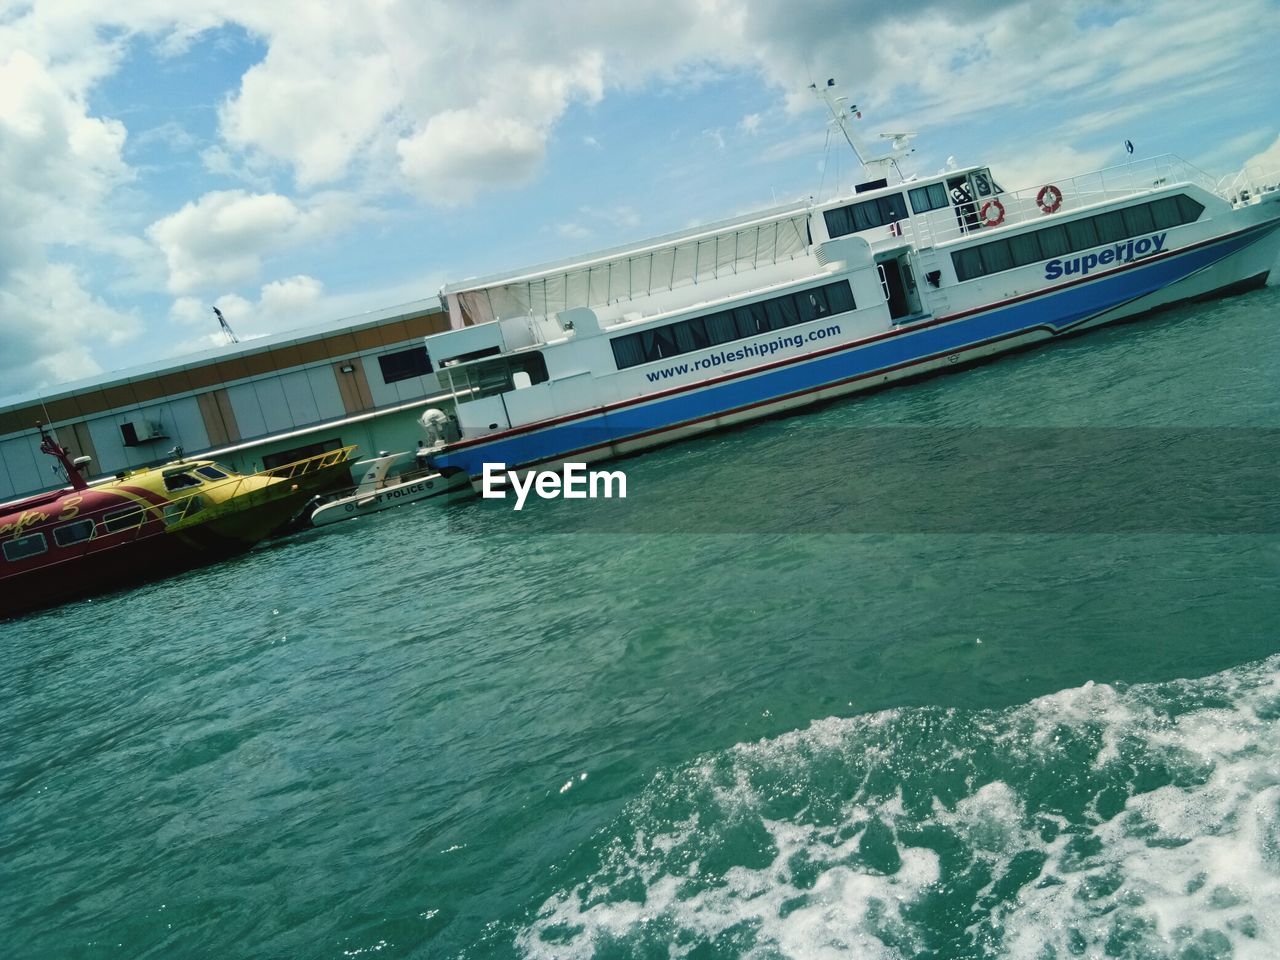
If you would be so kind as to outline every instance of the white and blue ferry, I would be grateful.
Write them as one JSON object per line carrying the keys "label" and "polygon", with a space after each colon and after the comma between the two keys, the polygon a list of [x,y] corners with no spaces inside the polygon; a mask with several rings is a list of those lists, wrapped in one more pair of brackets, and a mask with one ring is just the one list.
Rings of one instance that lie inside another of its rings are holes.
{"label": "white and blue ferry", "polygon": [[[1221,184],[1177,157],[1163,156],[1048,182],[1026,190],[1005,190],[983,165],[923,177],[870,180],[838,200],[771,210],[575,260],[443,288],[452,330],[426,338],[428,352],[456,403],[457,435],[430,457],[435,469],[478,479],[487,463],[518,469],[600,460],[1027,346],[1187,300],[1264,285],[1280,251],[1280,179],[1242,175]],[[867,168],[894,169],[906,136],[892,137],[896,153],[869,161],[851,126],[857,111],[824,91],[833,116]]]}

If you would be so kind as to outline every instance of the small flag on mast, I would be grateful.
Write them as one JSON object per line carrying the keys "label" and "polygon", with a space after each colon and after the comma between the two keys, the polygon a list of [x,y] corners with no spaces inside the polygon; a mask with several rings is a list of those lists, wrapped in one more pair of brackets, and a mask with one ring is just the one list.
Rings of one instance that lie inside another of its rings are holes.
{"label": "small flag on mast", "polygon": [[1128,154],[1132,155],[1134,151],[1134,147],[1133,142],[1127,139],[1124,141],[1126,150]]}

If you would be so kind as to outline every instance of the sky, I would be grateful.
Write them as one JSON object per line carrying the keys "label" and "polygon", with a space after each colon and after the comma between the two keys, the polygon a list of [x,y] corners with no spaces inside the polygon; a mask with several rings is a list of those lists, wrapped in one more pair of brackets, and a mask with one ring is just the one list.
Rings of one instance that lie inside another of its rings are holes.
{"label": "sky", "polygon": [[210,308],[218,305],[243,341],[435,296],[442,284],[577,254],[848,187],[861,176],[808,85],[832,77],[863,113],[863,132],[917,132],[905,171],[928,175],[952,162],[989,164],[1005,188],[1026,187],[1124,161],[1127,138],[1141,157],[1174,152],[1217,177],[1249,164],[1280,172],[1280,0],[1058,3],[964,0],[875,3],[858,0],[307,0],[40,0],[0,0],[0,398],[43,391],[62,383],[226,344]]}

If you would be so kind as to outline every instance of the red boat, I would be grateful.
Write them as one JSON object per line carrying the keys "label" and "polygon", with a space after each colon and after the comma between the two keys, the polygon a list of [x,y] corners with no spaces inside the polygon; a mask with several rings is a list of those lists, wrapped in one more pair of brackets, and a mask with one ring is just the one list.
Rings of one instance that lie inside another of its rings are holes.
{"label": "red boat", "polygon": [[41,426],[41,450],[60,461],[71,487],[0,505],[0,619],[70,599],[141,582],[207,564],[247,550],[289,521],[313,495],[349,482],[349,463],[354,445],[250,475],[241,475],[211,460],[178,460],[156,467],[132,471],[105,482],[88,484],[81,469],[87,458],[73,461],[66,450]]}

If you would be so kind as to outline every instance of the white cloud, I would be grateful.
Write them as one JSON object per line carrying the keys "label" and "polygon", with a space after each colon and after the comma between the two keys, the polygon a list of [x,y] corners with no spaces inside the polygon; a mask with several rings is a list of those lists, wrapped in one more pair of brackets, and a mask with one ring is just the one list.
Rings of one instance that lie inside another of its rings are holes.
{"label": "white cloud", "polygon": [[222,294],[210,304],[191,296],[178,297],[173,303],[169,313],[170,321],[182,327],[202,327],[211,332],[197,341],[188,341],[187,345],[204,343],[211,338],[212,343],[226,342],[211,307],[218,307],[239,339],[249,339],[273,333],[310,326],[328,318],[317,313],[324,299],[324,287],[320,281],[307,275],[299,275],[262,285],[256,302],[237,294]]}
{"label": "white cloud", "polygon": [[1249,173],[1261,178],[1265,178],[1267,183],[1275,183],[1280,182],[1280,135],[1267,149],[1248,158],[1245,162],[1244,167]]}
{"label": "white cloud", "polygon": [[80,246],[102,251],[116,248],[120,241],[107,230],[100,217],[102,203],[114,188],[128,181],[131,173],[121,157],[126,133],[121,124],[88,116],[84,100],[27,51],[15,50],[0,62],[0,377],[11,394],[97,371],[92,346],[129,336],[139,329],[136,318],[105,303],[88,290],[83,273],[54,257],[55,245]]}
{"label": "white cloud", "polygon": [[361,214],[354,198],[337,193],[314,196],[305,210],[289,198],[276,193],[251,194],[243,190],[212,191],[147,227],[147,235],[164,253],[169,269],[168,290],[178,294],[219,287],[229,287],[257,278],[264,255],[349,225]]}
{"label": "white cloud", "polygon": [[762,118],[759,113],[752,113],[744,116],[739,123],[739,129],[744,133],[750,136],[756,135],[760,129]]}

